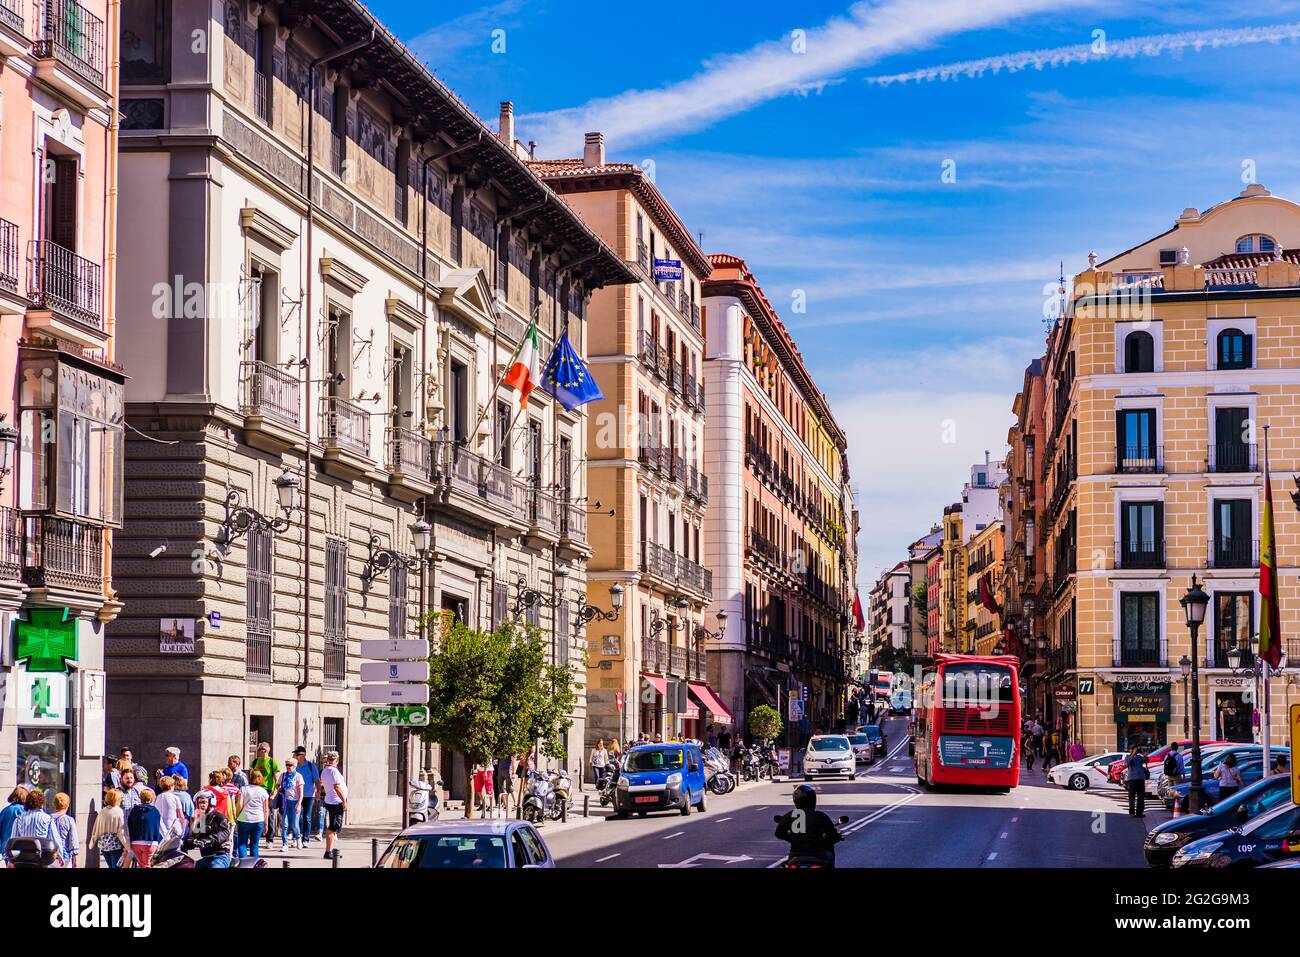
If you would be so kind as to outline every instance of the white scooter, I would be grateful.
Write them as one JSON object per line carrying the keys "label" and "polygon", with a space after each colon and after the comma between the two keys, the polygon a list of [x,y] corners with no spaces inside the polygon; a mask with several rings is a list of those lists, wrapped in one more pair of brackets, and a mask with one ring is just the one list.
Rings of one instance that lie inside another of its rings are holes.
{"label": "white scooter", "polygon": [[[433,794],[434,786],[428,780],[428,775],[422,772],[417,780],[411,782],[408,800],[408,826],[425,823],[432,820],[437,820],[439,816],[437,799]],[[437,786],[441,789],[441,782],[437,782]]]}

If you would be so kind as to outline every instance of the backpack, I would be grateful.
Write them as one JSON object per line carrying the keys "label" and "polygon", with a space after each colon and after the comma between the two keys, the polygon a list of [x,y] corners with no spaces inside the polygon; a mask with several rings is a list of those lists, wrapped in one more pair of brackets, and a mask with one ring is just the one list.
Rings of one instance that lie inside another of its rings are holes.
{"label": "backpack", "polygon": [[1179,772],[1179,764],[1175,754],[1172,752],[1165,757],[1163,765],[1163,771],[1166,776],[1176,776]]}

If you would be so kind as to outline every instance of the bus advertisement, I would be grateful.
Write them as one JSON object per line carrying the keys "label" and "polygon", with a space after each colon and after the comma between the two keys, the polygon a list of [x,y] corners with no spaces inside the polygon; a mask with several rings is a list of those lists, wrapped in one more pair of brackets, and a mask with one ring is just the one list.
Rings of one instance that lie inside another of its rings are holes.
{"label": "bus advertisement", "polygon": [[915,717],[912,728],[914,761],[918,782],[926,789],[936,785],[950,785],[1007,790],[1018,785],[1019,771],[1018,747],[1021,708],[1017,659],[1012,656],[984,656],[940,654],[933,668],[925,671],[914,703]]}

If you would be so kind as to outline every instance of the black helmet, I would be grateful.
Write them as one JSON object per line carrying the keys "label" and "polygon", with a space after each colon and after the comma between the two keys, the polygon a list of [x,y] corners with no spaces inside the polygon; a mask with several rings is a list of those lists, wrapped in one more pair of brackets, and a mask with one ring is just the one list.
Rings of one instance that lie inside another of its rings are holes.
{"label": "black helmet", "polygon": [[810,785],[805,783],[796,787],[793,792],[793,802],[796,808],[807,813],[815,811],[817,795],[816,790]]}

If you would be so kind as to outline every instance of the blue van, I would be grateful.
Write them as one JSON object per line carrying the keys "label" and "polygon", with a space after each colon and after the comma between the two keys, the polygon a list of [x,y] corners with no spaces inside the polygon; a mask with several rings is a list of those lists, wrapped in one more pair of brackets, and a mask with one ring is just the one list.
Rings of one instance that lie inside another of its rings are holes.
{"label": "blue van", "polygon": [[678,810],[684,816],[689,815],[693,806],[703,813],[706,809],[706,786],[703,756],[699,745],[682,742],[671,742],[635,746],[626,753],[615,791],[614,805],[615,817],[625,819],[633,812],[644,817],[649,811]]}

